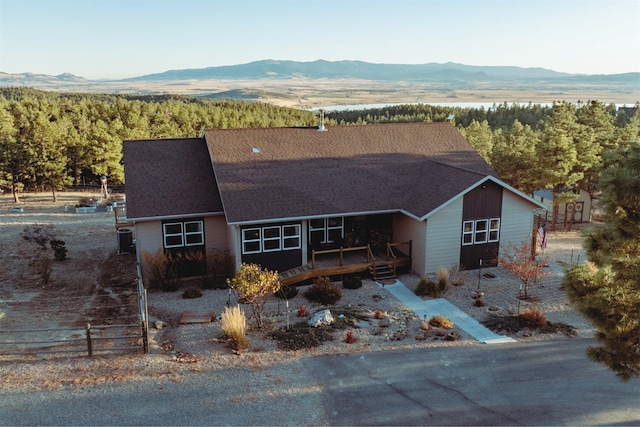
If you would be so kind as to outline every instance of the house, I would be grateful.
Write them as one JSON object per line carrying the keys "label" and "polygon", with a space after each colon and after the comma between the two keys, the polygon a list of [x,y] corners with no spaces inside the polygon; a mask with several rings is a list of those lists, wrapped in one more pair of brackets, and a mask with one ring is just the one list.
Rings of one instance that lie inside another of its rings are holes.
{"label": "house", "polygon": [[[317,251],[334,251],[342,266],[346,248],[367,248],[367,263],[380,258],[379,253],[404,256],[412,270],[421,275],[459,264],[466,269],[474,269],[481,265],[495,265],[503,245],[531,240],[533,227],[533,211],[546,206],[504,183],[450,122],[385,124],[357,126],[227,129],[206,130],[200,138],[124,141],[124,154],[128,220],[135,224],[137,252],[225,250],[234,255],[237,267],[242,262],[258,263],[264,267],[282,272],[315,263]],[[402,250],[393,243],[409,243]]]}
{"label": "house", "polygon": [[[592,213],[592,199],[590,194],[587,190],[581,189],[567,189],[561,193],[573,193],[574,198],[576,194],[578,198],[570,202],[561,201],[558,205],[558,217],[557,222],[566,225],[570,220],[574,223],[590,222]],[[534,191],[534,198],[544,204],[547,209],[539,214],[542,221],[551,221],[551,214],[553,206],[553,192],[549,189],[539,190]]]}

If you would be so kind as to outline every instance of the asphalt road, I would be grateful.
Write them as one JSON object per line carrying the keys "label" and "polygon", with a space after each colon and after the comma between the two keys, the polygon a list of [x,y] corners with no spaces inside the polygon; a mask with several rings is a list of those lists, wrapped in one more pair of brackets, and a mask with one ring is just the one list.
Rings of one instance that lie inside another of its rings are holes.
{"label": "asphalt road", "polygon": [[[274,393],[251,370],[208,373],[195,372],[180,382],[152,379],[136,388],[128,384],[104,385],[75,390],[10,393],[0,391],[0,425],[361,425],[640,425],[640,378],[622,384],[610,371],[586,358],[585,350],[594,340],[575,339],[542,342],[463,346],[314,357],[305,359],[290,371],[295,378],[283,379],[281,390],[290,389],[293,384],[316,382],[322,385],[324,392]],[[223,375],[232,375],[246,387],[224,388],[216,384],[228,384],[229,377],[221,381]]]}
{"label": "asphalt road", "polygon": [[588,345],[596,345],[594,340],[576,339],[570,340],[402,351],[391,353],[374,353],[310,359],[304,363],[325,387],[325,404],[331,425],[640,425],[640,378],[623,384],[601,365],[589,361],[584,352]]}

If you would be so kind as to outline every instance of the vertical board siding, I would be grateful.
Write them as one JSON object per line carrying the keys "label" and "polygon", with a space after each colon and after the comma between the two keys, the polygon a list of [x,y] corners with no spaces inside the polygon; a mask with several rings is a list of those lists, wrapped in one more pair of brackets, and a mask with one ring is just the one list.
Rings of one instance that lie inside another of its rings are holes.
{"label": "vertical board siding", "polygon": [[533,226],[533,210],[537,207],[526,201],[520,197],[505,189],[503,196],[500,237],[500,250],[501,254],[508,244],[520,244],[525,240],[530,243],[531,241]]}
{"label": "vertical board siding", "polygon": [[426,222],[417,220],[402,214],[396,214],[393,218],[393,240],[396,242],[404,242],[412,240],[412,270],[419,274],[423,274],[425,269],[426,261]]}
{"label": "vertical board siding", "polygon": [[503,187],[493,181],[487,180],[464,195],[464,203],[462,217],[465,220],[489,218],[495,218],[500,216],[501,211]]}
{"label": "vertical board siding", "polygon": [[436,272],[438,268],[443,267],[449,268],[459,263],[462,233],[462,223],[463,197],[459,197],[443,209],[439,211],[429,218],[427,222],[426,262],[425,273],[429,273]]}

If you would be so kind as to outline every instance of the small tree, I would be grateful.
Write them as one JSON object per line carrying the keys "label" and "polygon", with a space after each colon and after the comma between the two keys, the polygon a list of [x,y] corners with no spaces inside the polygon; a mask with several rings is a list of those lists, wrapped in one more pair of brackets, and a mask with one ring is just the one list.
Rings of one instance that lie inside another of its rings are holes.
{"label": "small tree", "polygon": [[520,245],[512,244],[507,245],[503,256],[499,260],[500,265],[510,271],[521,281],[524,288],[524,299],[528,299],[529,295],[528,290],[531,283],[551,274],[542,270],[548,261],[548,257],[544,257],[540,260],[531,258],[531,246],[525,239]]}
{"label": "small tree", "polygon": [[263,328],[263,317],[264,307],[268,298],[282,287],[279,280],[279,276],[277,272],[262,269],[260,265],[242,263],[240,270],[234,278],[226,280],[229,288],[235,289],[238,293],[240,299],[245,303],[250,305],[252,309],[252,313],[258,328]]}

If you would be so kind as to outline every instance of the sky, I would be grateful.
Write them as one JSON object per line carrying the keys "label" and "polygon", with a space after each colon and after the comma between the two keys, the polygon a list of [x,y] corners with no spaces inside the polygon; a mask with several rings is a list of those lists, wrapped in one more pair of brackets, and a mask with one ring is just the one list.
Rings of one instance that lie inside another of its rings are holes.
{"label": "sky", "polygon": [[118,79],[175,70],[242,64],[265,59],[302,61],[329,60],[358,60],[375,63],[414,64],[455,62],[467,65],[537,67],[575,74],[613,74],[640,71],[640,0],[267,0],[0,0],[0,72],[50,74],[69,73],[90,79]]}

